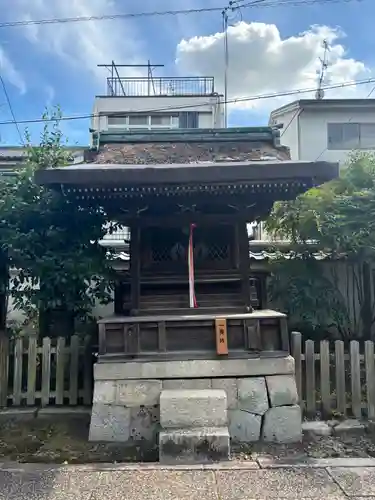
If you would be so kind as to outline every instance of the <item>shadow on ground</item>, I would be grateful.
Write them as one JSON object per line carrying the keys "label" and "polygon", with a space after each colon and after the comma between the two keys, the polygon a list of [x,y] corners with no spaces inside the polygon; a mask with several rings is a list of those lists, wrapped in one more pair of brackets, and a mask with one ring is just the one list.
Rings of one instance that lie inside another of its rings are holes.
{"label": "shadow on ground", "polygon": [[90,419],[89,414],[71,417],[60,417],[38,418],[23,420],[12,419],[0,423],[0,461],[8,461],[40,463],[61,463],[66,462],[71,464],[115,462],[153,462],[157,460],[158,453],[156,449],[150,450],[145,448],[143,442],[136,442],[126,446],[103,443],[88,443],[88,435]]}

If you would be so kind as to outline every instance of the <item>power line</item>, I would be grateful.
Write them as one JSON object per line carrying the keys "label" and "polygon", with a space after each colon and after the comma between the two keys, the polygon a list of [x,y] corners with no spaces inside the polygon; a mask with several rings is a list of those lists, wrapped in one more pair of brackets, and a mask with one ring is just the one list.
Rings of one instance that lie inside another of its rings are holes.
{"label": "power line", "polygon": [[[238,103],[270,99],[278,97],[284,97],[314,92],[316,87],[308,88],[282,91],[275,93],[235,98],[226,101],[227,104],[234,104]],[[167,106],[162,108],[146,109],[135,113],[137,114],[154,113],[166,111],[174,111],[181,109],[195,108],[205,106],[212,104],[212,101],[205,101],[205,102],[188,105],[172,106]],[[358,80],[350,81],[324,86],[321,88],[325,90],[331,90],[341,88],[345,88],[353,86],[369,84],[375,84],[375,78],[370,78],[365,80]],[[58,118],[58,121],[67,121],[80,120],[103,116],[103,114],[94,114],[89,114]],[[36,119],[26,119],[17,121],[18,124],[30,124],[35,123],[56,122],[55,118],[46,119],[42,118]],[[7,125],[14,124],[14,121],[2,121],[0,125]],[[221,104],[225,104],[225,102],[221,100]]]}
{"label": "power line", "polygon": [[[65,24],[76,22],[102,21],[106,20],[127,19],[144,18],[149,17],[175,15],[185,15],[201,13],[210,13],[223,11],[224,7],[206,7],[208,8],[184,9],[178,10],[156,11],[116,14],[71,17],[34,20],[11,21],[0,23],[0,28],[15,27],[34,25]],[[358,3],[366,0],[270,0],[254,1],[241,5],[243,9],[251,7],[258,8],[288,6],[297,6],[321,4],[327,4]]]}
{"label": "power line", "polygon": [[14,113],[13,109],[8,92],[6,87],[5,82],[1,74],[0,72],[0,80],[4,93],[9,109],[13,119],[12,123],[14,124],[17,130],[18,134],[20,138],[21,144],[25,145],[24,144],[23,136],[22,135]]}
{"label": "power line", "polygon": [[286,132],[295,118],[301,114],[301,110],[297,109],[288,123],[285,128],[284,127],[280,136],[280,138],[283,137],[283,136]]}
{"label": "power line", "polygon": [[105,20],[128,19],[146,17],[164,16],[173,15],[184,15],[198,13],[205,13],[221,11],[223,7],[213,7],[209,8],[173,10],[163,11],[156,11],[131,13],[103,15],[83,16],[77,17],[57,18],[34,20],[13,21],[0,23],[0,28],[9,27],[13,27],[33,25],[55,24],[76,22],[99,21]]}

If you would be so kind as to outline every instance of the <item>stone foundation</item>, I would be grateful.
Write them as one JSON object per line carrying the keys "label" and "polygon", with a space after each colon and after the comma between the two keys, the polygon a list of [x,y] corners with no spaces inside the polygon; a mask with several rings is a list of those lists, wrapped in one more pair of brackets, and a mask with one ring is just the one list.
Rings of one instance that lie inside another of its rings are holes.
{"label": "stone foundation", "polygon": [[[294,361],[291,356],[283,357],[263,357],[251,359],[232,359],[144,362],[98,362],[94,368],[95,387],[89,439],[93,441],[109,441],[120,442],[149,441],[151,446],[156,444],[160,428],[160,397],[162,390],[189,390],[221,389],[226,392],[229,434],[233,442],[251,443],[262,439],[267,442],[288,443],[300,441],[302,436],[301,415],[294,375]],[[200,422],[201,426],[212,426],[207,422]],[[199,374],[199,378],[191,378]]]}

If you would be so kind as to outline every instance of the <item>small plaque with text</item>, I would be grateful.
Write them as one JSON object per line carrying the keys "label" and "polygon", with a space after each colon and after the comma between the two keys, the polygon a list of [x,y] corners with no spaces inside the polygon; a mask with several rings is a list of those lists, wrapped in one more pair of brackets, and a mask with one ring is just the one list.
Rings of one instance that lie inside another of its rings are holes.
{"label": "small plaque with text", "polygon": [[217,354],[220,355],[226,355],[228,354],[228,350],[227,327],[227,323],[226,319],[222,318],[218,318],[215,320],[216,340],[216,346]]}

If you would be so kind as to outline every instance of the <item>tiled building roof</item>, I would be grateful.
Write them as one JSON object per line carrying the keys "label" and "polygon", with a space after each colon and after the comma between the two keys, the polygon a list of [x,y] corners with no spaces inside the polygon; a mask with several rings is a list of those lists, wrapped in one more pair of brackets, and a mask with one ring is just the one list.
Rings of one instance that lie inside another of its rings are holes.
{"label": "tiled building roof", "polygon": [[289,148],[278,145],[278,137],[272,129],[262,128],[244,129],[205,130],[194,132],[189,131],[183,132],[169,131],[162,133],[121,133],[115,134],[103,133],[99,136],[97,151],[90,151],[85,161],[100,164],[159,164],[189,164],[211,162],[236,162],[270,160],[276,160],[281,161],[290,160]]}

